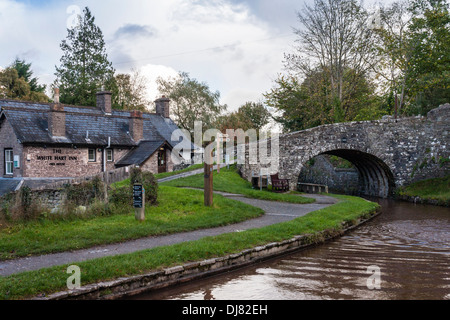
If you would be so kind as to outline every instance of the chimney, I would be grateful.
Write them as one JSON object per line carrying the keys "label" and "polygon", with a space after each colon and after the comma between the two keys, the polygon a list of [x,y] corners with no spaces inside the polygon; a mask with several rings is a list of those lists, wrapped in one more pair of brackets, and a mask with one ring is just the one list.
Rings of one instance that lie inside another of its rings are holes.
{"label": "chimney", "polygon": [[51,136],[56,137],[63,137],[66,135],[66,131],[65,116],[64,106],[58,103],[58,104],[55,103],[50,105],[50,109],[48,121],[48,129]]}
{"label": "chimney", "polygon": [[157,114],[165,118],[170,118],[170,99],[169,99],[164,96],[163,97],[155,101],[156,107],[156,114]]}
{"label": "chimney", "polygon": [[140,111],[132,111],[130,114],[130,126],[129,124],[130,129],[130,133],[134,141],[137,142],[143,139],[143,113]]}
{"label": "chimney", "polygon": [[55,103],[59,104],[60,102],[60,92],[59,88],[54,88],[54,103]]}
{"label": "chimney", "polygon": [[112,93],[108,91],[101,91],[96,94],[97,107],[101,109],[105,114],[110,115],[112,114]]}

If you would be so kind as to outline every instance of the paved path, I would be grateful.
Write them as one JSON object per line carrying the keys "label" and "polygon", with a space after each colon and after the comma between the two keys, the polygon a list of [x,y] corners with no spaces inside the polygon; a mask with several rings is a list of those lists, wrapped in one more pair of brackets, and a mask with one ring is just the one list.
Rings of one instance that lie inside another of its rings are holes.
{"label": "paved path", "polygon": [[224,193],[220,192],[223,196],[261,208],[267,213],[263,216],[236,224],[220,227],[174,234],[163,236],[149,237],[117,244],[99,246],[87,249],[68,252],[23,258],[10,261],[0,261],[0,276],[7,276],[12,274],[54,266],[74,263],[102,257],[128,253],[156,247],[170,245],[187,241],[191,241],[200,239],[204,237],[217,235],[225,233],[238,232],[254,228],[258,228],[269,225],[291,220],[307,214],[307,213],[321,209],[336,203],[336,199],[330,197],[318,195],[307,195],[316,199],[316,202],[311,204],[296,204],[284,203],[251,199],[238,195]]}

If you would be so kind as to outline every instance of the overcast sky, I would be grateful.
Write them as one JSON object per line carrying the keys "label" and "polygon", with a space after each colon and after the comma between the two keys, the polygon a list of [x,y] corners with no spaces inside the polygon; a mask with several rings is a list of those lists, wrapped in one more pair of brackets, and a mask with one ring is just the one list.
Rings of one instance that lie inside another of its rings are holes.
{"label": "overcast sky", "polygon": [[[135,67],[148,79],[149,99],[154,100],[158,97],[154,80],[159,76],[168,77],[182,71],[189,73],[191,77],[208,84],[211,90],[221,92],[221,103],[228,104],[230,112],[248,101],[259,101],[263,99],[262,94],[269,91],[282,68],[283,54],[291,51],[295,38],[291,27],[298,27],[296,13],[302,9],[305,1],[293,0],[132,0],[57,0],[0,0],[0,67],[6,67],[17,57],[32,63],[33,70],[40,79],[40,83],[50,84],[55,80],[54,72],[61,56],[60,43],[67,35],[67,29],[77,12],[88,6],[95,17],[96,23],[103,31],[109,58],[118,73],[128,73]],[[377,0],[364,0],[366,6],[376,4]],[[314,0],[305,0],[310,4]]]}

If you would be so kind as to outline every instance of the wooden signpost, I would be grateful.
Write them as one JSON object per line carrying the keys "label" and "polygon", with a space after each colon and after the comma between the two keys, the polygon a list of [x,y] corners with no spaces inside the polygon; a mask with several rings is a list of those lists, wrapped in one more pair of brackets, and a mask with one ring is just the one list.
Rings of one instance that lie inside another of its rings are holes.
{"label": "wooden signpost", "polygon": [[135,216],[136,220],[140,221],[144,221],[145,219],[145,190],[142,184],[135,184],[133,187],[133,205],[135,209]]}

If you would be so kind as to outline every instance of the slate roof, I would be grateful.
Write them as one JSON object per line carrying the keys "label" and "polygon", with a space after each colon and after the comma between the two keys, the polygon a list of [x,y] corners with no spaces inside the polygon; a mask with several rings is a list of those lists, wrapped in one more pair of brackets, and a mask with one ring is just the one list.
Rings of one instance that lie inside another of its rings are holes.
{"label": "slate roof", "polygon": [[[105,115],[101,109],[93,107],[82,107],[63,105],[66,113],[66,136],[62,138],[55,138],[50,135],[48,129],[48,114],[50,110],[50,104],[25,102],[9,100],[0,100],[1,117],[5,117],[12,126],[20,142],[24,144],[64,144],[83,145],[104,146],[108,144],[108,138],[111,138],[111,146],[132,147],[138,147],[138,142],[134,141],[129,133],[130,129],[129,124],[130,111],[113,110],[111,115]],[[144,113],[144,141],[167,141],[172,148],[181,141],[172,141],[171,134],[179,128],[173,121],[156,114]]]}
{"label": "slate roof", "polygon": [[8,179],[0,178],[0,197],[8,193],[15,191],[15,190],[21,181],[22,180],[14,179]]}
{"label": "slate roof", "polygon": [[124,166],[128,166],[134,164],[141,165],[155,153],[158,149],[166,144],[165,140],[161,140],[157,141],[144,141],[140,142],[138,147],[131,151],[115,165],[119,167]]}

